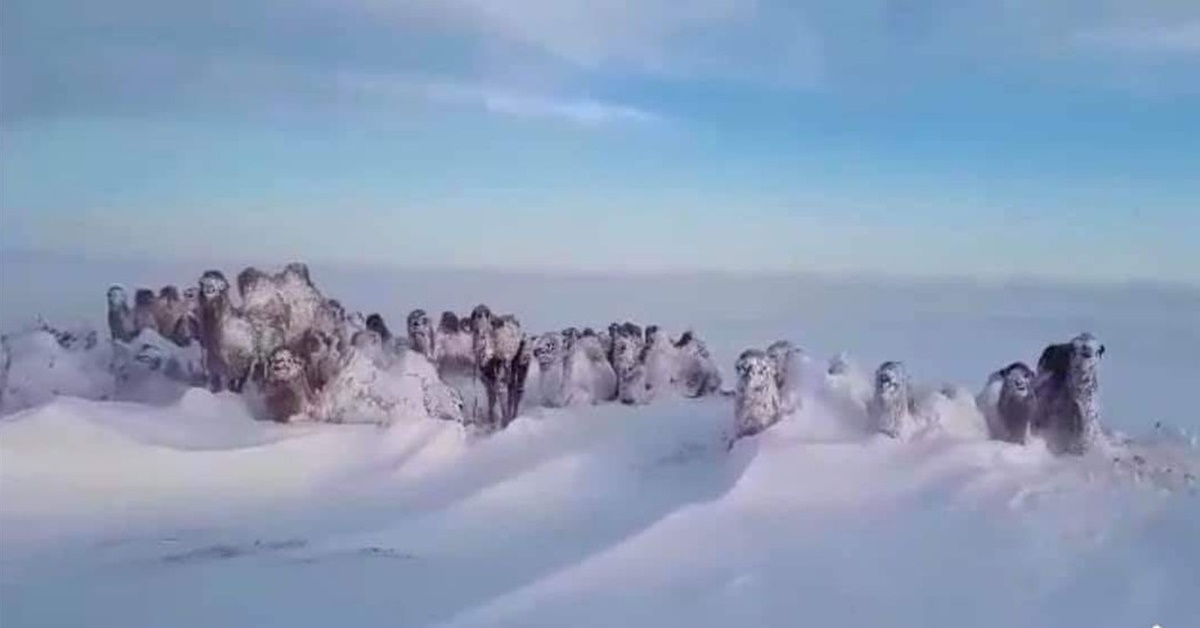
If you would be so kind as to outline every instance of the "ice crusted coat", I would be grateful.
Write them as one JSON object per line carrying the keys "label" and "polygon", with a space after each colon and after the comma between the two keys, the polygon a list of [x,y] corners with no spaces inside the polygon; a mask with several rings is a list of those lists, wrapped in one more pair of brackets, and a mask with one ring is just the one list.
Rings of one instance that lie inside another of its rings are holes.
{"label": "ice crusted coat", "polygon": [[319,396],[314,409],[315,419],[339,423],[368,423],[388,425],[398,421],[415,420],[426,418],[465,422],[463,399],[455,390],[441,381],[434,366],[422,355],[414,351],[405,351],[396,358],[386,357],[369,347],[356,348],[351,351],[343,368],[326,386]]}
{"label": "ice crusted coat", "polygon": [[755,435],[771,427],[782,418],[781,405],[773,361],[762,350],[752,349],[743,352],[736,361],[735,368],[737,379],[735,410],[734,440]]}
{"label": "ice crusted coat", "polygon": [[[632,326],[627,327],[614,327],[614,333],[611,337],[612,347],[611,362],[616,380],[616,393],[620,401],[625,404],[637,404],[649,402],[645,365],[643,360],[644,346],[640,330]],[[601,341],[599,345],[603,352],[603,345]]]}
{"label": "ice crusted coat", "polygon": [[1025,443],[1037,409],[1037,401],[1034,388],[1035,382],[1035,374],[1025,363],[1015,362],[1002,369],[991,374],[983,389],[976,397],[976,407],[982,414],[987,425],[990,438],[1015,443]]}
{"label": "ice crusted coat", "polygon": [[254,327],[257,344],[256,350],[261,360],[280,346],[296,346],[307,331],[322,324],[325,317],[319,316],[326,307],[326,300],[311,282],[307,268],[301,263],[288,264],[280,273],[269,275],[252,267],[244,270],[238,277],[239,290],[243,300],[242,313]]}
{"label": "ice crusted coat", "polygon": [[1036,391],[1038,405],[1033,432],[1045,440],[1050,450],[1056,453],[1083,454],[1096,445],[1104,445],[1105,438],[1100,426],[1098,367],[1105,350],[1104,345],[1088,332],[1075,337],[1070,343],[1048,346],[1039,360]]}
{"label": "ice crusted coat", "polygon": [[919,420],[911,392],[910,381],[907,370],[901,362],[890,361],[882,364],[875,372],[875,385],[874,394],[868,407],[869,415],[876,431],[891,437],[901,439],[909,439],[924,427]]}

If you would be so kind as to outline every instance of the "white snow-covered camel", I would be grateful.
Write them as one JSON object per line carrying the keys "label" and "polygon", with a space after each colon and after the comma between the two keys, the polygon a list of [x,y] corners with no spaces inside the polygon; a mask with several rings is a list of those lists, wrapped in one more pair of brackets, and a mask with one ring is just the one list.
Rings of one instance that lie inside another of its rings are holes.
{"label": "white snow-covered camel", "polygon": [[524,393],[525,383],[533,356],[531,343],[526,338],[516,317],[512,315],[494,315],[487,306],[482,304],[473,309],[470,319],[472,335],[472,354],[486,392],[487,402],[485,425],[488,429],[503,429],[517,416]]}
{"label": "white snow-covered camel", "polygon": [[1019,444],[1025,443],[1037,409],[1037,399],[1034,385],[1036,374],[1024,362],[1014,362],[990,375],[984,388],[976,397],[976,405],[986,420],[989,438]]}
{"label": "white snow-covered camel", "polygon": [[779,422],[783,416],[774,363],[766,353],[759,349],[748,349],[739,356],[735,364],[737,380],[735,392],[734,432],[731,441],[759,434]]}
{"label": "white snow-covered camel", "polygon": [[1039,360],[1036,382],[1037,411],[1033,421],[1032,432],[1045,440],[1049,449],[1055,453],[1084,454],[1103,439],[1100,422],[1098,367],[1106,349],[1091,333],[1083,333],[1072,339],[1069,343],[1050,345],[1043,352]]}

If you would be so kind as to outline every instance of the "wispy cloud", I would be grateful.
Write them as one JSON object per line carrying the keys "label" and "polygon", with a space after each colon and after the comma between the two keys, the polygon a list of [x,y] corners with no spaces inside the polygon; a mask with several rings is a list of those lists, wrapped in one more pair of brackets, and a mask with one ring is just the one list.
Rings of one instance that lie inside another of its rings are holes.
{"label": "wispy cloud", "polygon": [[[1200,4],[1194,0],[779,0],[309,0],[210,0],[203,5],[112,0],[99,11],[91,0],[6,0],[0,27],[0,116],[15,117],[118,110],[128,112],[246,102],[247,95],[212,80],[225,66],[260,64],[259,78],[246,89],[256,98],[271,95],[278,101],[304,102],[307,88],[319,90],[331,74],[377,74],[399,82],[445,84],[425,92],[433,101],[518,117],[566,120],[587,124],[652,120],[644,106],[666,115],[667,109],[639,96],[637,107],[625,102],[630,92],[612,86],[633,84],[643,91],[713,83],[798,90],[874,89],[884,93],[936,83],[975,68],[1018,76],[1026,74],[1072,82],[1104,82],[1106,73],[1127,72],[1126,59],[1160,51],[1189,59],[1200,47]],[[1178,68],[1149,73],[1139,66],[1136,75],[1178,84]]]}
{"label": "wispy cloud", "polygon": [[1112,27],[1081,32],[1077,37],[1077,41],[1084,45],[1133,52],[1190,55],[1200,55],[1200,19],[1192,22],[1159,25],[1147,27]]}
{"label": "wispy cloud", "polygon": [[620,122],[645,123],[659,119],[657,115],[639,108],[587,99],[565,99],[503,91],[480,87],[442,84],[429,86],[428,95],[434,100],[466,104],[478,103],[488,112],[530,118],[555,118],[589,126]]}
{"label": "wispy cloud", "polygon": [[[472,32],[476,37],[489,42],[489,55],[505,47],[541,53],[565,64],[588,69],[619,69],[655,72],[690,64],[694,46],[700,38],[711,44],[713,33],[755,27],[761,3],[753,0],[691,0],[687,2],[670,0],[499,0],[417,0],[439,6],[444,27]],[[384,10],[398,19],[410,19],[407,6],[388,5]]]}
{"label": "wispy cloud", "polygon": [[525,118],[555,119],[587,126],[615,123],[646,123],[659,120],[660,116],[644,109],[629,105],[558,94],[516,90],[482,83],[401,76],[372,75],[357,73],[341,73],[336,80],[336,88],[346,93],[374,98],[424,101],[432,104],[481,109],[489,113]]}

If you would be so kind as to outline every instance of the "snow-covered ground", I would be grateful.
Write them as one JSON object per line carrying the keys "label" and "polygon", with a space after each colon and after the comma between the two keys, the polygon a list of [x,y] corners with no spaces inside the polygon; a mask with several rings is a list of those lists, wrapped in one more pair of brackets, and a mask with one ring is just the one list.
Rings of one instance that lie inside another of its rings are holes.
{"label": "snow-covered ground", "polygon": [[[903,443],[857,435],[838,408],[808,398],[801,413],[727,452],[720,439],[733,420],[730,399],[662,400],[648,406],[529,411],[501,434],[475,439],[450,422],[414,419],[391,425],[276,425],[253,421],[239,398],[197,390],[151,404],[64,397],[0,418],[0,626],[35,626],[614,626],[830,625],[835,626],[1193,626],[1200,615],[1200,499],[1180,476],[1200,460],[1193,441],[1165,436],[1155,422],[1194,432],[1200,427],[1192,386],[1200,379],[1200,293],[1187,289],[1002,287],[759,277],[577,278],[314,268],[313,280],[352,309],[383,312],[395,329],[413,307],[463,312],[481,300],[537,331],[628,320],[699,331],[728,376],[740,350],[788,337],[819,360],[844,350],[865,370],[886,359],[903,359],[917,383],[955,383],[977,391],[991,371],[1018,358],[1033,362],[1044,345],[1089,329],[1107,344],[1102,380],[1105,424],[1138,440],[1145,465],[1114,464],[1106,451],[1081,459],[1052,457],[1038,446],[1020,447],[979,440],[965,423],[952,434]],[[0,264],[0,329],[10,330],[40,313],[56,323],[103,325],[104,290],[114,280],[132,287],[188,282],[200,267],[11,258]]]}

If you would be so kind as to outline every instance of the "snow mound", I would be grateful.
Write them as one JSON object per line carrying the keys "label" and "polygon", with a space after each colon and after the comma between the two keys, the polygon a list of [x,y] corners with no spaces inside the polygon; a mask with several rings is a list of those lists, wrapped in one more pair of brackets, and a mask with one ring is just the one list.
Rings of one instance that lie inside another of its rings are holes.
{"label": "snow mound", "polygon": [[48,403],[60,395],[90,399],[110,399],[115,394],[117,386],[116,379],[109,369],[113,356],[111,345],[104,343],[90,343],[67,340],[59,333],[40,327],[4,335],[4,375],[0,382],[0,413],[6,414]]}
{"label": "snow mound", "polygon": [[201,350],[197,342],[182,348],[152,329],[143,330],[129,341],[96,341],[96,331],[85,328],[62,331],[43,325],[32,328],[6,335],[4,340],[6,368],[0,383],[0,410],[6,414],[46,404],[59,397],[69,397],[97,400],[118,400],[157,404],[167,404],[176,401],[190,388],[204,383]]}

